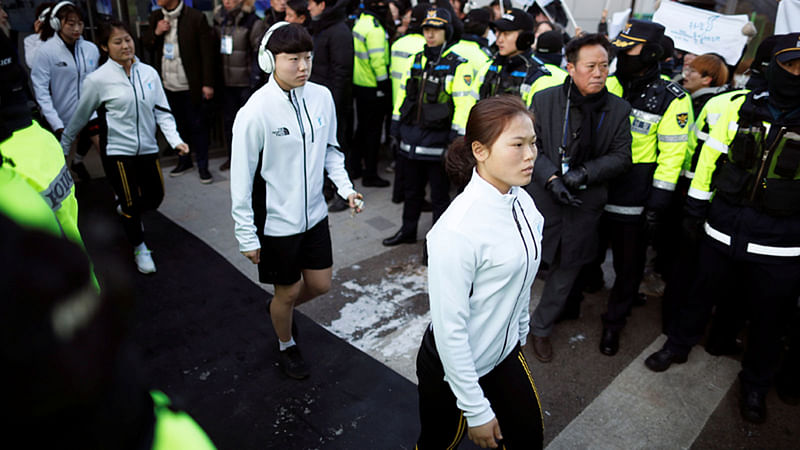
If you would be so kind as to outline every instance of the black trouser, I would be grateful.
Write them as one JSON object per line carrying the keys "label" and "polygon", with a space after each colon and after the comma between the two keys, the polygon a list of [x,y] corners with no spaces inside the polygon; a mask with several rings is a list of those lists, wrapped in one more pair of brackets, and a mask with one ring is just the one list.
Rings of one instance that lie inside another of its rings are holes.
{"label": "black trouser", "polygon": [[608,310],[602,317],[604,327],[617,331],[621,330],[626,324],[626,319],[637,297],[645,266],[647,239],[644,227],[643,216],[637,216],[631,221],[616,220],[609,215],[604,215],[601,219],[601,227],[606,227],[605,231],[608,235],[611,243],[613,258],[613,265],[615,272],[615,281],[608,299]]}
{"label": "black trouser", "polygon": [[162,202],[164,195],[164,187],[162,173],[157,153],[139,156],[107,156],[104,162],[106,175],[114,190],[121,206],[123,227],[130,243],[134,246],[138,245],[144,241],[141,218],[142,213],[149,210],[155,210]]}
{"label": "black trouser", "polygon": [[402,151],[400,158],[404,159],[404,198],[402,230],[404,234],[416,235],[418,221],[420,217],[425,196],[425,185],[430,182],[431,190],[431,199],[434,224],[442,214],[443,214],[450,202],[449,193],[449,180],[446,174],[442,161],[433,161],[414,159],[408,159]]}
{"label": "black trouser", "polygon": [[747,316],[750,321],[746,350],[742,362],[742,370],[739,375],[744,388],[766,394],[776,370],[780,355],[780,338],[786,322],[792,316],[800,290],[800,261],[796,258],[787,258],[787,262],[771,264],[737,260],[715,247],[705,238],[700,245],[697,276],[686,303],[682,307],[665,347],[678,354],[687,354],[702,338],[715,300],[721,286],[733,284],[740,286],[742,294],[747,300]]}
{"label": "black trouser", "polygon": [[180,164],[191,164],[193,153],[199,168],[207,169],[208,165],[209,131],[208,122],[210,103],[204,100],[199,105],[192,102],[190,91],[184,91],[176,92],[165,90],[169,105],[176,122],[179,134],[190,147],[190,154],[178,156]]}
{"label": "black trouser", "polygon": [[223,90],[223,114],[225,142],[228,158],[230,158],[231,153],[232,133],[232,129],[235,117],[240,108],[246,103],[250,95],[251,91],[249,87],[225,86]]}
{"label": "black trouser", "polygon": [[357,122],[354,140],[350,161],[348,161],[348,169],[352,175],[356,177],[362,174],[361,166],[362,160],[364,164],[363,173],[364,177],[377,177],[377,161],[383,127],[383,121],[389,110],[390,98],[377,96],[377,88],[354,86],[353,92],[355,97]]}
{"label": "black trouser", "polygon": [[[494,412],[503,436],[499,448],[514,449],[540,449],[543,445],[543,421],[540,402],[529,367],[518,344],[513,351],[490,372],[479,379],[479,383]],[[458,408],[456,398],[444,378],[444,370],[436,348],[433,333],[429,326],[421,343],[417,359],[417,370],[421,431],[417,443],[418,450],[433,449],[438,450],[456,448],[466,433],[468,427],[462,411]]]}

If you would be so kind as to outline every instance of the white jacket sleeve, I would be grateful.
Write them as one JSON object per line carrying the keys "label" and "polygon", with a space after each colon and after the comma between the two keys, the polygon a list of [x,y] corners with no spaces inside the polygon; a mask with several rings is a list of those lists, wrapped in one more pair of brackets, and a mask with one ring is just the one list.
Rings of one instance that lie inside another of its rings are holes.
{"label": "white jacket sleeve", "polygon": [[51,59],[45,48],[40,48],[36,55],[35,61],[32,68],[31,77],[35,98],[42,114],[48,122],[54,131],[65,127],[53,105],[52,98],[50,93],[51,65]]}
{"label": "white jacket sleeve", "polygon": [[519,322],[519,340],[521,348],[525,345],[530,328],[530,290],[525,291],[520,293],[520,297],[518,301],[523,304]]}
{"label": "white jacket sleeve", "polygon": [[65,155],[69,154],[70,148],[73,142],[78,134],[88,122],[93,115],[95,111],[100,105],[100,93],[103,88],[101,83],[93,82],[95,80],[85,80],[82,85],[83,91],[77,107],[70,121],[66,126],[61,137],[61,145]]}
{"label": "white jacket sleeve", "polygon": [[154,106],[154,113],[156,121],[166,140],[173,149],[184,142],[177,130],[176,122],[167,99],[160,79],[157,75],[152,78],[156,86],[155,92],[156,98]]}
{"label": "white jacket sleeve", "polygon": [[477,256],[474,249],[470,246],[470,239],[452,229],[440,228],[434,236],[429,235],[427,243],[429,256],[428,275],[430,306],[435,342],[447,380],[457,400],[457,407],[463,411],[470,427],[482,425],[490,421],[495,415],[479,384],[479,380],[470,346],[467,325],[470,315],[470,292],[477,268]]}
{"label": "white jacket sleeve", "polygon": [[336,185],[338,194],[345,200],[352,194],[356,192],[353,188],[353,186],[345,167],[345,159],[344,155],[339,149],[337,137],[337,124],[335,108],[332,97],[329,97],[331,105],[331,112],[329,119],[330,126],[328,127],[327,146],[325,161],[325,168],[331,181]]}
{"label": "white jacket sleeve", "polygon": [[261,150],[265,144],[265,138],[266,128],[257,115],[250,114],[243,107],[236,116],[233,127],[232,148],[230,174],[230,184],[235,236],[239,244],[239,250],[243,252],[255,250],[260,248],[252,205],[252,193],[253,181]]}

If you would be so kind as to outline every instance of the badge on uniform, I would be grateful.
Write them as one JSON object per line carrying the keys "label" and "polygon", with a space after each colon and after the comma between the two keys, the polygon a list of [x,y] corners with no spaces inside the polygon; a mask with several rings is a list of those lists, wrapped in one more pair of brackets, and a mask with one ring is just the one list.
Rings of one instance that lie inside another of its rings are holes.
{"label": "badge on uniform", "polygon": [[677,123],[680,128],[685,128],[688,122],[688,113],[681,113],[676,115]]}
{"label": "badge on uniform", "polygon": [[463,77],[464,81],[468,86],[471,85],[472,77],[472,75],[464,75]]}

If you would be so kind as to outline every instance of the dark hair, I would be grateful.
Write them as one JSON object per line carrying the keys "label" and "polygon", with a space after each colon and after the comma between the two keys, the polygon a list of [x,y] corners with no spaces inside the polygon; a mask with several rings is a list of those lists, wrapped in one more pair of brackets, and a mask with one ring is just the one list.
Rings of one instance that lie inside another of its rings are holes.
{"label": "dark hair", "polygon": [[44,2],[42,3],[41,3],[35,8],[34,13],[34,20],[39,20],[39,18],[42,14],[42,13],[45,9],[53,7],[56,4],[52,2]]}
{"label": "dark hair", "polygon": [[310,14],[308,8],[308,0],[288,0],[285,6],[294,11],[297,16],[301,16],[305,17],[304,23],[310,21]]}
{"label": "dark hair", "polygon": [[289,24],[276,29],[272,34],[266,45],[267,49],[271,51],[276,56],[281,53],[299,53],[309,51],[313,51],[313,41],[311,36],[304,26],[297,24]]}
{"label": "dark hair", "polygon": [[597,33],[585,34],[574,38],[567,43],[565,49],[566,60],[574,65],[577,61],[580,49],[586,46],[595,45],[600,45],[606,50],[610,59],[612,52],[612,47],[605,35]]}
{"label": "dark hair", "polygon": [[[59,8],[56,16],[61,22],[71,15],[76,15],[83,22],[83,15],[81,10],[76,6],[72,4],[66,4]],[[56,3],[47,15],[46,19],[42,24],[40,38],[43,42],[54,36],[56,32],[50,25],[50,20],[52,16],[52,11],[58,3]]]}
{"label": "dark hair", "polygon": [[550,21],[540,21],[535,23],[533,28],[533,32],[536,33],[539,27],[543,25],[547,25],[549,26],[551,30],[555,30],[557,31],[560,29]]}
{"label": "dark hair", "polygon": [[520,114],[527,116],[533,121],[534,117],[519,97],[510,95],[501,95],[487,98],[479,101],[470,112],[466,127],[466,135],[462,138],[458,138],[449,146],[445,159],[445,168],[450,178],[456,186],[462,187],[468,183],[476,163],[472,151],[472,142],[478,142],[489,148],[493,145],[513,118]]}
{"label": "dark hair", "polygon": [[101,65],[107,61],[109,57],[108,52],[102,48],[104,47],[108,48],[108,42],[115,29],[121,29],[128,33],[133,39],[133,35],[130,29],[129,25],[116,19],[112,19],[100,25],[99,29],[99,33],[97,36],[97,43],[100,53],[100,57],[97,65]]}

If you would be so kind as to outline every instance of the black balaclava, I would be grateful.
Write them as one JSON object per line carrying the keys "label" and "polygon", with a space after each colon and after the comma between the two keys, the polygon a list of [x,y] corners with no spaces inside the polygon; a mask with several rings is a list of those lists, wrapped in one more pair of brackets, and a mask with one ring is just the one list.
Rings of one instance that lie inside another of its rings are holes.
{"label": "black balaclava", "polygon": [[800,75],[794,75],[783,69],[773,57],[766,71],[767,86],[770,94],[769,99],[770,103],[782,111],[785,111],[800,108]]}
{"label": "black balaclava", "polygon": [[629,55],[624,52],[620,52],[617,56],[616,74],[619,79],[623,81],[631,81],[652,65],[651,61],[647,63],[641,55]]}

